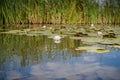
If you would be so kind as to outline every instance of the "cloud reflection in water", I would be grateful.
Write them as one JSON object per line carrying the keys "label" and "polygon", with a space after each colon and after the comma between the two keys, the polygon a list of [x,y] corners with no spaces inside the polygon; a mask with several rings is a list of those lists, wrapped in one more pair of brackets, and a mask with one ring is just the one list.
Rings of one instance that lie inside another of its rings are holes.
{"label": "cloud reflection in water", "polygon": [[[64,64],[66,63],[51,62],[46,63],[48,64],[42,65],[43,66],[39,65],[36,65],[31,67],[31,74],[34,75],[27,80],[35,79],[40,80],[38,79],[44,80],[61,79],[65,80],[63,79],[70,80],[79,80],[83,79],[88,80],[97,80],[99,79],[104,80],[108,80],[112,79],[115,80],[119,80],[120,78],[120,73],[118,73],[116,68],[112,67],[102,66],[100,66],[100,63],[85,64],[79,63],[72,64],[68,63]],[[45,68],[43,69],[42,70],[42,66]]]}

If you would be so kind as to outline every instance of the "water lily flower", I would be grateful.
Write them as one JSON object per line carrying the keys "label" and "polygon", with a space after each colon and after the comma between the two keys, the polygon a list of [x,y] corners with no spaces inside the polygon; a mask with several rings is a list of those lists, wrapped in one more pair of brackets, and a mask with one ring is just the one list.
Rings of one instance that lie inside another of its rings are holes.
{"label": "water lily flower", "polygon": [[91,24],[91,27],[94,27],[94,24]]}
{"label": "water lily flower", "polygon": [[100,31],[97,32],[97,33],[100,38],[103,38],[103,33]]}
{"label": "water lily flower", "polygon": [[44,30],[46,27],[44,24],[43,26]]}
{"label": "water lily flower", "polygon": [[95,28],[94,24],[91,24],[90,29],[95,29]]}
{"label": "water lily flower", "polygon": [[58,35],[56,35],[56,37],[55,35],[53,39],[57,41],[61,39],[62,38]]}

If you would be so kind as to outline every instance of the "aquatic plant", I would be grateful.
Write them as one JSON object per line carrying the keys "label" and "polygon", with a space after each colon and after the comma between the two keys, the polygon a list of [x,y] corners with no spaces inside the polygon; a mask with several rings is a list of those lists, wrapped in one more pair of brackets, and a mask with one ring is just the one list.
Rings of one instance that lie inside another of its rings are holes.
{"label": "aquatic plant", "polygon": [[106,53],[110,51],[108,50],[107,50],[104,48],[93,46],[82,46],[75,49],[76,50],[87,50],[85,51],[89,52],[102,53]]}
{"label": "aquatic plant", "polygon": [[50,24],[48,23],[59,24],[63,23],[65,24],[78,23],[82,24],[97,23],[105,23],[105,24],[109,23],[116,24],[120,23],[120,4],[119,6],[120,2],[119,0],[104,0],[101,4],[99,0],[73,0],[75,1],[71,0],[35,0],[12,0],[12,3],[11,0],[3,0],[0,4],[0,24],[4,25],[7,24],[26,24],[41,23],[45,23]]}

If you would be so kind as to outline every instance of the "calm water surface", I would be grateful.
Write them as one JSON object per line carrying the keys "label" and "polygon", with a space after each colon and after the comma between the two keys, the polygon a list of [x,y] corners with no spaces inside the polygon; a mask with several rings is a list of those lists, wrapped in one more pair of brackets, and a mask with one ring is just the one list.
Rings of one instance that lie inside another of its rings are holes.
{"label": "calm water surface", "polygon": [[[101,54],[91,52],[91,53],[84,51],[75,51],[75,48],[84,45],[80,40],[72,40],[67,37],[63,38],[59,44],[54,43],[53,39],[50,39],[45,36],[32,37],[26,36],[17,35],[7,34],[0,34],[0,80],[120,80],[120,49],[116,48],[111,48],[107,46],[103,45],[101,45],[110,50],[110,52]],[[100,44],[94,44],[96,45],[101,46]]]}

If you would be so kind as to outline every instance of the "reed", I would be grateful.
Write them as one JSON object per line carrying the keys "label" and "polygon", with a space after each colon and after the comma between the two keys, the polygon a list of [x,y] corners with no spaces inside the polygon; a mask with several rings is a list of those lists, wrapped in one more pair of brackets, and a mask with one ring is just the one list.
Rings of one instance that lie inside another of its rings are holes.
{"label": "reed", "polygon": [[101,0],[65,0],[11,0],[3,0],[0,4],[0,24],[4,25],[7,24],[30,24],[41,23],[45,23],[50,24],[48,23],[57,24],[71,24],[75,23],[78,24],[78,23],[82,24],[82,23],[86,24],[95,23],[95,24],[99,23],[103,23],[107,24],[107,23],[111,24],[112,23],[116,24],[120,23],[120,1],[118,0],[104,0],[104,1],[101,5],[100,2]]}

